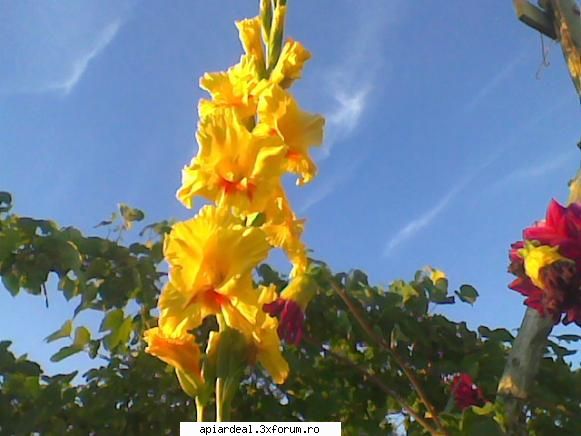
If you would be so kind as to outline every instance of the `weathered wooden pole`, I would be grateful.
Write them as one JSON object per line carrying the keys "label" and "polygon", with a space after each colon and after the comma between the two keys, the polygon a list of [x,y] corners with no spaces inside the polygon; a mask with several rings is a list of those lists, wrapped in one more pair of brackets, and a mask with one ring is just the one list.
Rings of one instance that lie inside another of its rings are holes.
{"label": "weathered wooden pole", "polygon": [[521,21],[550,38],[559,41],[572,79],[578,95],[581,99],[581,9],[575,0],[539,0],[539,7],[533,5],[527,0],[513,0],[517,15]]}
{"label": "weathered wooden pole", "polygon": [[[553,319],[543,317],[534,309],[528,308],[507,360],[506,365],[497,390],[498,399],[503,402],[508,420],[507,425],[508,433],[514,435],[527,435],[524,408],[537,374],[553,324]],[[550,38],[560,42],[566,62],[578,96],[581,98],[581,12],[576,0],[539,0],[539,7],[533,5],[527,0],[513,0],[518,18],[526,24]],[[575,200],[573,183],[570,202]]]}
{"label": "weathered wooden pole", "polygon": [[553,322],[551,318],[542,317],[535,309],[527,308],[524,318],[507,360],[504,371],[498,386],[498,399],[504,403],[506,416],[508,417],[507,428],[510,434],[524,435],[528,434],[524,417],[523,409],[536,376],[547,343],[547,339],[553,327]]}

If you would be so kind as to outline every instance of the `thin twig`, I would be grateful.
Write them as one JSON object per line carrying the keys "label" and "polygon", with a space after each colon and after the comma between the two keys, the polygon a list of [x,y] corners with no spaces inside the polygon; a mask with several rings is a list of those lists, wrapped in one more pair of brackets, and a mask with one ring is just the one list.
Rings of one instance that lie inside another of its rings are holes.
{"label": "thin twig", "polygon": [[45,283],[43,283],[41,284],[42,290],[42,292],[45,298],[45,306],[48,310],[49,306],[49,303],[47,289]]}
{"label": "thin twig", "polygon": [[432,417],[439,431],[444,434],[447,434],[442,425],[435,408],[429,400],[425,392],[410,368],[382,337],[377,334],[369,324],[357,306],[353,302],[342,288],[333,281],[331,281],[331,285],[334,290],[344,302],[362,328],[384,351],[388,352],[397,364],[402,370],[410,382]]}
{"label": "thin twig", "polygon": [[323,346],[310,338],[303,338],[304,342],[319,348],[326,354],[334,358],[344,364],[361,373],[365,379],[369,381],[375,385],[387,395],[393,397],[410,416],[411,416],[431,434],[436,435],[443,434],[436,429],[410,406],[405,399],[401,397],[398,393],[387,386],[379,377],[372,373],[367,369],[354,362],[350,359]]}

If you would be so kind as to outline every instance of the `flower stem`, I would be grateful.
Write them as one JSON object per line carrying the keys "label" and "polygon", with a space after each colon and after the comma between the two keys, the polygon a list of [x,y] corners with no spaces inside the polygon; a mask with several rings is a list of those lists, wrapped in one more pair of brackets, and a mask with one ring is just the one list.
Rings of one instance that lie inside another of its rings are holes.
{"label": "flower stem", "polygon": [[333,281],[331,281],[331,286],[343,301],[361,327],[368,335],[373,340],[378,344],[380,348],[389,353],[392,358],[401,369],[410,382],[420,399],[424,404],[432,417],[440,433],[447,434],[442,425],[435,408],[429,400],[424,390],[408,365],[386,341],[374,331],[353,301],[349,297],[343,288]]}
{"label": "flower stem", "polygon": [[231,405],[238,383],[234,382],[238,380],[238,377],[234,380],[229,377],[225,378],[219,377],[216,380],[215,390],[216,406],[216,422],[228,422],[230,419]]}
{"label": "flower stem", "polygon": [[215,392],[216,404],[216,422],[223,422],[223,412],[224,414],[223,405],[223,379],[219,377],[216,380]]}
{"label": "flower stem", "polygon": [[195,400],[196,410],[196,414],[197,422],[204,422],[204,417],[205,407],[199,399],[197,396]]}

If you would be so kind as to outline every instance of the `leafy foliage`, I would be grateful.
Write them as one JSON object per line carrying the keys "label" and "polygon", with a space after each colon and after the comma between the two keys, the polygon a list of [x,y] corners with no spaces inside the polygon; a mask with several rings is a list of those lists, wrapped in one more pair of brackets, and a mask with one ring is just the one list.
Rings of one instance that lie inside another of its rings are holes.
{"label": "leafy foliage", "polygon": [[[293,371],[285,385],[274,386],[258,367],[246,373],[232,411],[232,420],[281,421],[342,421],[345,434],[382,434],[401,426],[409,435],[426,433],[412,412],[435,427],[434,417],[406,374],[410,373],[450,434],[501,434],[504,423],[502,405],[494,402],[496,390],[513,337],[509,331],[481,326],[474,332],[463,322],[453,322],[429,307],[455,303],[455,295],[463,302],[474,304],[479,293],[468,284],[450,292],[446,278],[433,281],[421,270],[411,281],[396,280],[387,288],[371,285],[365,273],[359,270],[335,274],[323,263],[316,260],[313,275],[319,289],[307,312],[306,338],[300,347],[286,346],[285,353]],[[142,331],[156,321],[152,314],[163,281],[162,240],[170,225],[169,221],[147,226],[140,236],[149,235],[150,240],[124,245],[118,236],[130,226],[115,227],[115,219],[102,225],[118,234],[117,240],[84,235],[73,227],[62,228],[52,221],[20,217],[11,212],[11,195],[0,192],[0,274],[6,290],[16,297],[22,290],[47,298],[46,283],[50,274],[58,276],[57,290],[68,300],[80,300],[70,319],[45,339],[69,341],[51,358],[56,361],[77,353],[103,357],[108,363],[84,373],[85,384],[73,385],[76,373],[47,376],[38,364],[12,354],[9,341],[0,342],[0,434],[154,434],[176,434],[179,421],[195,419],[193,401],[182,392],[173,372],[157,359],[143,353]],[[580,340],[578,335],[563,335],[548,343],[534,392],[527,404],[527,424],[531,434],[581,434],[580,415],[581,370],[573,370],[564,358],[573,352],[562,345]],[[467,372],[478,384],[489,403],[459,411],[451,400],[450,375]],[[74,324],[75,315],[90,308],[103,314],[98,333]],[[289,281],[266,264],[257,269],[258,282],[283,286]],[[125,205],[120,218],[134,223],[144,216]],[[210,327],[205,325],[196,333],[203,345]]]}

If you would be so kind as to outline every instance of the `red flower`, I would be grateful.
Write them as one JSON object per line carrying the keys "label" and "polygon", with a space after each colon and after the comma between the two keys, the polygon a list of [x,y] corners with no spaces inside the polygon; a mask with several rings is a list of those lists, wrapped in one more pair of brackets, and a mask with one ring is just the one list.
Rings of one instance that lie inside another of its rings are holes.
{"label": "red flower", "polygon": [[[556,325],[562,318],[565,325],[574,322],[581,326],[581,203],[573,203],[566,207],[561,205],[553,199],[548,208],[545,220],[539,222],[523,231],[524,240],[512,244],[509,254],[510,262],[509,271],[517,277],[508,287],[527,297],[524,304],[536,310],[543,316],[551,317]],[[542,268],[539,273],[543,286],[539,287],[525,274],[524,260],[519,251],[525,246],[524,241],[535,241],[536,244],[557,247],[559,254],[571,261],[561,261],[555,262]]]}
{"label": "red flower", "polygon": [[456,404],[459,409],[463,410],[471,406],[481,406],[486,402],[482,390],[477,386],[475,384],[471,376],[465,373],[462,373],[455,376],[452,381],[452,392]]}
{"label": "red flower", "polygon": [[287,300],[282,298],[279,298],[271,303],[266,304],[262,307],[265,312],[280,319],[278,330],[279,337],[289,343],[299,346],[304,334],[304,325],[305,315],[299,304],[291,300]]}
{"label": "red flower", "polygon": [[581,269],[581,203],[573,203],[566,207],[562,206],[557,201],[552,200],[548,208],[545,220],[539,222],[523,231],[523,239],[531,241],[538,241],[541,245],[558,246],[560,254],[565,257],[575,261],[578,269]]}

